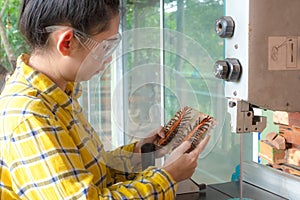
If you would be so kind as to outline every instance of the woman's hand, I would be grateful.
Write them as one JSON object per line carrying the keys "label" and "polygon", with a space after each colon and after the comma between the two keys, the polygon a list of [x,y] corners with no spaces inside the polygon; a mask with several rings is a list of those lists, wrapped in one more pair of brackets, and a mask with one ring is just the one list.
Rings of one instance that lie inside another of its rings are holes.
{"label": "woman's hand", "polygon": [[[137,153],[141,153],[141,148],[143,144],[150,143],[155,143],[153,142],[161,138],[165,138],[164,128],[161,126],[159,127],[150,133],[148,137],[140,140],[140,142],[139,140],[135,146],[135,148],[134,152]],[[160,158],[164,156],[167,152],[167,150],[163,148],[159,148],[161,149],[155,151],[155,156],[156,158]]]}
{"label": "woman's hand", "polygon": [[197,161],[200,154],[203,151],[207,144],[209,140],[210,136],[206,136],[201,142],[194,150],[189,153],[184,153],[191,147],[191,143],[188,141],[183,142],[183,143],[174,150],[167,159],[163,167],[173,178],[176,182],[179,182],[189,178],[192,176],[197,166]]}

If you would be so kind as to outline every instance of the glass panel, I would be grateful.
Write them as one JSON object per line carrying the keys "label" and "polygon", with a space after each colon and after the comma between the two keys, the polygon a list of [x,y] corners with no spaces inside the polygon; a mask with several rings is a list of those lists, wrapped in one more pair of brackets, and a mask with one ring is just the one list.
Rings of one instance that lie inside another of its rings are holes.
{"label": "glass panel", "polygon": [[[165,63],[164,74],[165,86],[168,86],[168,90],[165,90],[165,116],[166,121],[171,118],[180,107],[187,105],[213,116],[217,119],[218,123],[216,127],[211,134],[211,139],[207,147],[200,157],[198,167],[194,176],[195,181],[208,184],[213,183],[227,182],[238,178],[238,172],[234,174],[236,169],[240,162],[240,139],[239,135],[231,133],[230,126],[229,117],[226,110],[227,106],[227,101],[224,95],[223,82],[216,79],[213,74],[213,67],[215,62],[224,57],[224,41],[218,37],[215,31],[215,20],[224,15],[224,2],[221,0],[190,0],[186,1],[176,0],[164,0],[164,27],[169,30],[164,33]],[[252,135],[244,135],[243,137],[245,150],[243,152],[244,159],[252,159]]]}
{"label": "glass panel", "polygon": [[[229,119],[222,81],[216,79],[213,75],[213,66],[216,60],[223,59],[224,55],[224,41],[217,36],[214,25],[215,20],[224,14],[224,2],[220,0],[168,0],[162,1],[128,0],[122,2],[123,11],[121,24],[122,32],[122,44],[115,59],[105,72],[84,85],[82,103],[92,124],[108,149],[114,148],[123,142],[128,143],[145,136],[153,129],[167,122],[179,108],[188,105],[213,116],[218,120],[218,124],[211,134],[212,136],[208,146],[199,158],[199,164],[194,177],[195,181],[207,184],[225,182],[237,179],[235,171],[240,162],[240,139],[239,135],[231,133]],[[243,135],[244,144],[243,151],[244,160],[252,160],[252,134]]]}
{"label": "glass panel", "polygon": [[[160,32],[157,34],[148,33],[143,27],[159,28],[161,16],[159,1],[145,1],[125,0],[121,2],[122,11],[121,16],[122,42],[112,62],[103,73],[96,76],[90,81],[83,83],[83,94],[80,100],[86,115],[92,125],[100,137],[107,151],[123,144],[131,143],[137,139],[145,137],[152,130],[160,126],[161,122],[161,67]],[[149,43],[149,35],[154,36]],[[149,48],[150,43],[153,47]]]}
{"label": "glass panel", "polygon": [[160,126],[161,122],[161,72],[160,62],[161,58],[160,53],[160,33],[158,30],[157,34],[152,34],[150,27],[159,29],[160,23],[160,1],[148,1],[144,0],[140,1],[129,0],[123,2],[125,12],[123,15],[122,25],[123,33],[123,57],[123,67],[124,73],[122,78],[124,86],[124,127],[126,132],[125,141],[127,143],[131,142],[138,138],[143,138],[152,130]]}
{"label": "glass panel", "polygon": [[85,115],[88,119],[92,126],[98,134],[106,150],[110,150],[114,148],[114,141],[112,141],[112,134],[111,111],[111,99],[112,101],[111,94],[111,69],[109,66],[109,70],[106,70],[105,72],[95,76],[90,80],[86,82],[82,83],[82,87],[83,91],[80,99]]}

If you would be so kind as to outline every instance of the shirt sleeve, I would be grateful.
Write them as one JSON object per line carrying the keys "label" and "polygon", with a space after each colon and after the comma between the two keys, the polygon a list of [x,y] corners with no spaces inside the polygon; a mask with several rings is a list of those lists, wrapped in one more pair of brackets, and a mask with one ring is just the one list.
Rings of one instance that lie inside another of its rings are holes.
{"label": "shirt sleeve", "polygon": [[[153,167],[137,174],[133,180],[129,180],[104,187],[97,187],[93,182],[94,175],[85,167],[79,150],[66,129],[58,124],[45,118],[35,116],[26,119],[15,129],[10,141],[10,146],[7,150],[9,154],[8,163],[11,172],[12,186],[13,190],[20,198],[35,199],[117,199],[174,199],[177,186],[176,182],[172,178],[165,170]],[[107,178],[109,172],[103,171],[103,179]]]}
{"label": "shirt sleeve", "polygon": [[111,191],[111,198],[121,199],[125,197],[132,199],[175,199],[176,193],[177,187],[178,189],[177,183],[173,181],[171,177],[165,170],[154,167],[150,167],[143,172],[138,174],[137,178],[131,181],[123,182],[119,184],[115,184],[110,187]]}
{"label": "shirt sleeve", "polygon": [[113,151],[106,152],[106,156],[108,161],[110,161],[107,166],[112,179],[112,183],[116,183],[134,179],[138,174],[138,173],[142,171],[141,159],[140,154],[136,154],[134,153],[135,143],[132,144],[126,145],[118,148]]}

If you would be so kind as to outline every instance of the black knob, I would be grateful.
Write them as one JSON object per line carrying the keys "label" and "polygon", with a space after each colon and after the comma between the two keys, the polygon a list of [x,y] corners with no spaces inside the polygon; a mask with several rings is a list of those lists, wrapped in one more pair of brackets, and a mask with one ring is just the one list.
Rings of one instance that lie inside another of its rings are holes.
{"label": "black knob", "polygon": [[234,35],[234,31],[235,25],[234,20],[229,16],[224,16],[216,20],[215,25],[215,29],[218,35],[222,38],[230,38]]}
{"label": "black knob", "polygon": [[229,72],[229,68],[227,62],[224,60],[220,60],[216,62],[214,67],[214,71],[215,77],[219,78],[220,79],[226,80],[228,76]]}
{"label": "black knob", "polygon": [[241,76],[242,68],[239,61],[237,59],[233,58],[228,58],[224,60],[220,60],[215,63],[214,70],[215,77],[221,79],[228,81],[235,82],[237,82]]}

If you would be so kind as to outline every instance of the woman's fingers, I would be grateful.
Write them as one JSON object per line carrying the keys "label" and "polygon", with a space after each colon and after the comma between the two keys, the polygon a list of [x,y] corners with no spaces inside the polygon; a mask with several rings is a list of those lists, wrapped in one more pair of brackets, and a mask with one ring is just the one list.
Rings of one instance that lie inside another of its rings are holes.
{"label": "woman's fingers", "polygon": [[192,156],[199,157],[200,153],[204,150],[206,146],[209,141],[210,137],[210,135],[208,135],[199,143],[201,144],[198,144],[196,148],[192,151],[190,153]]}
{"label": "woman's fingers", "polygon": [[174,150],[172,153],[172,155],[175,151],[176,154],[184,154],[191,146],[191,142],[189,141],[185,141],[175,149]]}
{"label": "woman's fingers", "polygon": [[184,142],[175,149],[174,150],[167,159],[165,165],[168,165],[180,158],[191,146],[191,142],[187,141]]}
{"label": "woman's fingers", "polygon": [[197,165],[198,157],[202,151],[203,151],[207,144],[210,138],[210,136],[206,136],[194,150],[189,153],[184,153],[191,147],[191,143],[188,141],[183,142],[180,146],[175,149],[168,158],[163,168],[167,170],[176,181],[181,181],[191,177],[194,172]]}

